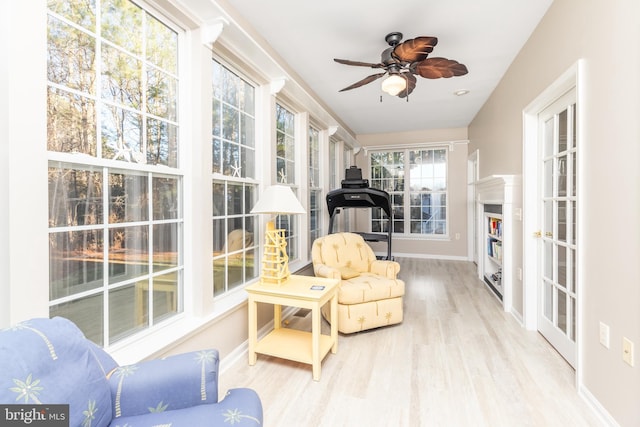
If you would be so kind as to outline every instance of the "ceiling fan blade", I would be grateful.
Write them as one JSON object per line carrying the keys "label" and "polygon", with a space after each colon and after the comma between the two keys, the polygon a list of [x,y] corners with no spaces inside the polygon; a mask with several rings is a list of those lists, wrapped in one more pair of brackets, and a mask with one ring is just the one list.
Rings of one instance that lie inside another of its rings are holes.
{"label": "ceiling fan blade", "polygon": [[394,49],[392,55],[399,60],[403,62],[413,63],[414,62],[422,61],[427,58],[428,54],[432,52],[434,47],[438,41],[437,37],[423,36],[408,40],[397,45]]}
{"label": "ceiling fan blade", "polygon": [[359,66],[374,68],[383,68],[385,64],[379,63],[371,63],[356,61],[341,59],[334,58],[334,61],[338,63],[346,65]]}
{"label": "ceiling fan blade", "polygon": [[357,88],[364,85],[372,82],[382,77],[387,74],[386,71],[385,72],[377,74],[371,75],[351,85],[340,90],[339,92],[341,92]]}
{"label": "ceiling fan blade", "polygon": [[422,77],[431,79],[444,78],[449,78],[455,76],[461,76],[468,73],[467,67],[463,64],[451,59],[438,57],[434,58],[429,58],[422,61],[415,65],[412,69],[414,72]]}
{"label": "ceiling fan blade", "polygon": [[401,98],[405,98],[415,89],[417,81],[416,77],[411,73],[409,72],[404,72],[400,75],[407,80],[407,87],[397,95],[397,96]]}

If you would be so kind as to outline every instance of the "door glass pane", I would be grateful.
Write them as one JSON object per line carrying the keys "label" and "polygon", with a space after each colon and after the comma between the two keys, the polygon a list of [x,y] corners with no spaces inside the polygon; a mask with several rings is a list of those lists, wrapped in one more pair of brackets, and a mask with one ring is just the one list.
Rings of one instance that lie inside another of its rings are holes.
{"label": "door glass pane", "polygon": [[571,263],[571,278],[569,281],[569,285],[568,287],[570,292],[575,292],[576,290],[577,269],[576,266],[576,249],[572,249],[569,251]]}
{"label": "door glass pane", "polygon": [[543,197],[553,197],[553,181],[552,177],[553,163],[553,159],[549,159],[544,162],[544,178]]}
{"label": "door glass pane", "polygon": [[571,242],[572,244],[576,244],[577,232],[577,217],[576,219],[577,214],[577,210],[576,203],[572,203],[572,210],[571,208],[572,214],[572,222],[571,220],[572,226],[572,235]]}
{"label": "door glass pane", "polygon": [[567,138],[568,134],[567,129],[567,110],[564,110],[559,114],[558,119],[558,142],[559,146],[558,148],[558,152],[562,152],[567,150]]}
{"label": "door glass pane", "polygon": [[576,154],[577,153],[573,152],[569,154],[569,159],[571,166],[571,171],[570,186],[569,188],[570,192],[570,196],[576,196],[576,179],[577,173],[576,169],[577,165],[576,158]]}
{"label": "door glass pane", "polygon": [[576,301],[575,297],[570,299],[571,305],[571,317],[570,315],[571,320],[570,339],[575,342],[576,340]]}
{"label": "door glass pane", "polygon": [[543,201],[544,212],[543,224],[543,235],[546,237],[551,237],[553,233],[553,208],[554,202],[550,200]]}
{"label": "door glass pane", "polygon": [[543,260],[544,266],[543,270],[544,278],[549,280],[553,280],[553,244],[549,241],[544,241],[544,249]]}
{"label": "door glass pane", "polygon": [[544,140],[543,153],[543,157],[548,157],[554,155],[553,146],[553,126],[554,122],[553,118],[549,118],[544,124],[543,136]]}
{"label": "door glass pane", "polygon": [[558,274],[557,279],[558,284],[562,287],[566,287],[567,277],[567,248],[558,244],[557,249],[557,270]]}
{"label": "door glass pane", "polygon": [[577,138],[576,135],[577,128],[576,123],[576,104],[573,104],[570,109],[572,122],[571,124],[572,128],[572,132],[571,145],[572,147],[576,147]]}
{"label": "door glass pane", "polygon": [[566,219],[567,212],[566,208],[567,202],[563,201],[558,201],[557,204],[557,238],[559,241],[566,242],[567,238],[567,227],[566,229],[567,221],[567,217]]}
{"label": "door glass pane", "polygon": [[567,156],[563,155],[558,157],[557,170],[557,178],[558,196],[562,197],[567,195]]}
{"label": "door glass pane", "polygon": [[543,284],[543,305],[544,303],[543,311],[543,315],[551,322],[553,322],[553,288],[550,283],[545,281]]}
{"label": "door glass pane", "polygon": [[557,312],[558,315],[557,320],[557,325],[559,329],[566,333],[567,331],[567,311],[566,307],[567,303],[567,296],[565,292],[561,289],[557,289],[557,305],[558,303]]}

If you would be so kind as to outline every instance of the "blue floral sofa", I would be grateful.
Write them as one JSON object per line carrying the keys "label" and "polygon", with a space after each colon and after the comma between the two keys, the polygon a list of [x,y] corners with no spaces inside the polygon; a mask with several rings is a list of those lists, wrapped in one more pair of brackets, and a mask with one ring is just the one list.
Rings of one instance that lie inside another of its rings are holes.
{"label": "blue floral sofa", "polygon": [[196,351],[126,366],[119,366],[104,350],[87,339],[75,324],[61,316],[50,319],[33,319],[0,331],[0,404],[38,405],[43,404],[68,404],[70,427],[133,427],[170,426],[174,427],[237,426],[260,426],[263,421],[261,401],[255,391],[247,388],[230,389],[222,401],[218,402],[218,378],[219,356],[217,350]]}

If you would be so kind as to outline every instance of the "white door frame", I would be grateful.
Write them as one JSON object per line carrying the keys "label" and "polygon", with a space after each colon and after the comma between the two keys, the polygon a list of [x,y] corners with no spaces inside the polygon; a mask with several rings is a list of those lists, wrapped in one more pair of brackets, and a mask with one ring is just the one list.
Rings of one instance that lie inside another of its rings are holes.
{"label": "white door frame", "polygon": [[477,229],[476,186],[476,182],[479,178],[479,150],[477,149],[468,156],[467,169],[467,248],[467,258],[478,265],[479,261],[478,249],[476,244],[477,238]]}
{"label": "white door frame", "polygon": [[[523,212],[527,213],[523,217],[523,260],[537,259],[538,241],[533,234],[540,229],[541,219],[538,212],[537,205],[539,171],[537,162],[539,138],[538,114],[558,98],[574,87],[576,88],[577,109],[576,113],[578,145],[578,165],[582,164],[583,148],[580,139],[585,121],[583,108],[579,107],[583,97],[581,79],[584,74],[583,70],[584,66],[583,60],[579,60],[566,71],[523,110]],[[537,268],[523,261],[524,310],[523,317],[525,328],[529,330],[537,330],[538,298]],[[576,370],[580,376],[582,321],[582,298],[578,295],[576,333],[577,351]],[[582,282],[582,251],[578,251],[577,255],[578,281]],[[581,226],[583,222],[580,210],[578,210],[578,217],[577,242],[583,241]],[[582,168],[578,167],[576,180],[581,183]],[[583,200],[582,194],[584,190],[578,185],[578,200]],[[575,289],[583,289],[578,282]]]}

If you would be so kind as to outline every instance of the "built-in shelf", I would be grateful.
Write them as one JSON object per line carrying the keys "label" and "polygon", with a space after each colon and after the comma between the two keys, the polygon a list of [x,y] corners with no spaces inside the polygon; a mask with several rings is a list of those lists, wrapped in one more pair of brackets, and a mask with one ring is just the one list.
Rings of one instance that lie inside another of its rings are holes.
{"label": "built-in shelf", "polygon": [[[513,299],[513,226],[515,218],[514,199],[520,195],[520,175],[493,175],[474,182],[475,190],[477,215],[476,236],[478,260],[478,276],[501,302],[505,311],[512,311]],[[522,210],[518,210],[519,215]]]}

